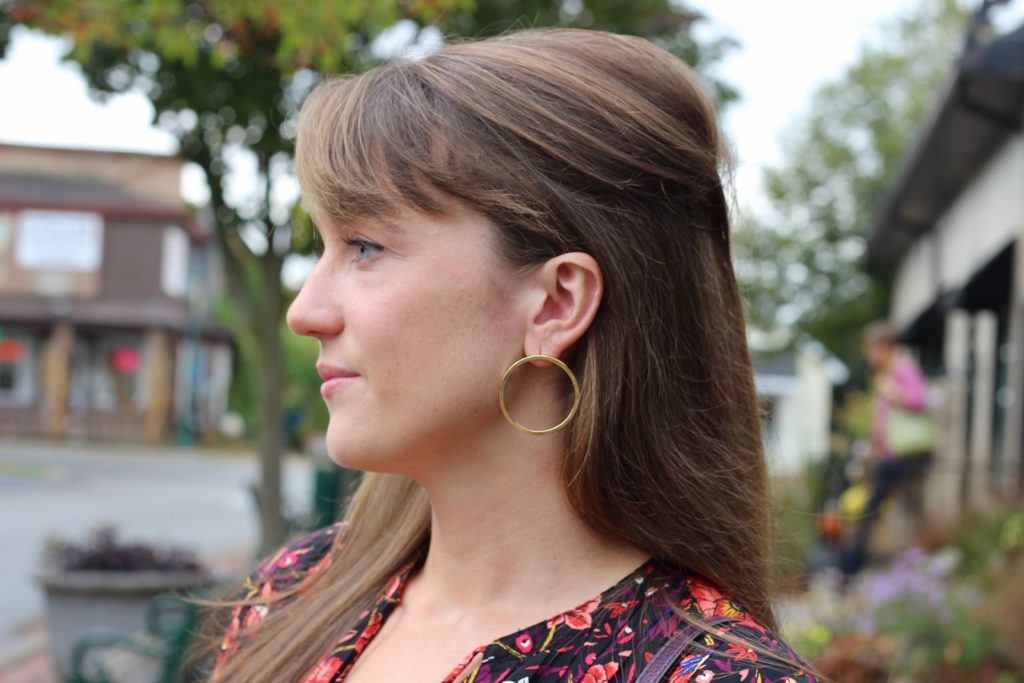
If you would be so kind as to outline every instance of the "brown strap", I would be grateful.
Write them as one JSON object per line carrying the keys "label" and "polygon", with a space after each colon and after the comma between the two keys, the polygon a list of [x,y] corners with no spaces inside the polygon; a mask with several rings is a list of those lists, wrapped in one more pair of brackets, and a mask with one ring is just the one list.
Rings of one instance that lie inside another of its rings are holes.
{"label": "brown strap", "polygon": [[[642,671],[635,683],[660,683],[668,671],[679,659],[687,647],[706,631],[705,627],[696,626],[692,624],[669,639],[658,651]],[[712,619],[707,625],[713,627],[730,620],[726,618]]]}

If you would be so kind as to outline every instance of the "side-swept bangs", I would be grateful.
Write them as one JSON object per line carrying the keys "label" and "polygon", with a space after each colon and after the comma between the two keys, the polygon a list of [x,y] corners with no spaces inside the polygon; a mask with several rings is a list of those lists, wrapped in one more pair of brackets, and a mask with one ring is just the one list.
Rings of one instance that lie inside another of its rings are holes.
{"label": "side-swept bangs", "polygon": [[296,142],[295,165],[305,204],[318,209],[331,219],[342,221],[379,215],[403,204],[428,212],[441,211],[442,203],[430,180],[441,172],[438,150],[447,148],[443,118],[435,115],[426,90],[408,82],[414,78],[406,69],[392,67],[369,72],[359,77],[338,77],[321,84],[306,100],[301,113],[300,133]]}

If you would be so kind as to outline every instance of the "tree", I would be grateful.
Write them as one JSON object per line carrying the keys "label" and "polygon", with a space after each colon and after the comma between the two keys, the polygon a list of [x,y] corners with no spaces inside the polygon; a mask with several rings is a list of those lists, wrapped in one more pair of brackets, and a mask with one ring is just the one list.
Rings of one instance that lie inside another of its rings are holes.
{"label": "tree", "polygon": [[737,46],[737,41],[727,37],[707,38],[699,42],[694,35],[694,27],[707,20],[706,16],[677,0],[478,0],[473,11],[457,14],[450,19],[449,26],[458,36],[483,37],[498,34],[511,29],[538,27],[573,27],[603,30],[624,34],[643,36],[684,60],[702,75],[719,107],[723,108],[738,99],[739,94],[733,86],[715,76],[714,68],[726,54]]}
{"label": "tree", "polygon": [[[280,510],[280,462],[283,449],[281,389],[285,364],[280,326],[288,301],[280,283],[284,259],[308,233],[292,232],[293,207],[272,201],[280,184],[288,179],[298,105],[324,72],[355,69],[369,59],[369,39],[403,17],[426,23],[439,19],[444,11],[469,9],[470,0],[410,0],[400,3],[318,0],[282,4],[266,0],[101,0],[85,3],[74,0],[57,0],[45,3],[9,2],[0,5],[0,37],[8,35],[9,24],[20,24],[73,38],[69,60],[79,65],[93,93],[101,95],[138,89],[153,103],[157,123],[177,136],[182,157],[198,165],[206,175],[217,237],[227,265],[231,301],[242,324],[235,327],[236,334],[248,335],[258,356],[258,417],[262,491],[262,544],[265,549],[279,545],[284,533]],[[247,155],[255,167],[255,190],[245,198],[229,197],[233,157]]]}
{"label": "tree", "polygon": [[813,96],[807,114],[790,130],[784,144],[786,163],[763,172],[771,211],[755,218],[737,235],[737,260],[751,319],[762,327],[793,324],[798,332],[818,340],[853,368],[860,357],[860,333],[867,323],[884,315],[887,283],[867,273],[864,266],[868,228],[899,166],[903,153],[928,110],[935,105],[941,84],[950,73],[967,29],[967,13],[957,0],[925,0],[882,26],[881,41],[863,46],[859,59],[839,78],[822,86]]}
{"label": "tree", "polygon": [[[265,550],[278,545],[283,538],[280,498],[280,462],[284,444],[281,395],[286,365],[280,328],[290,294],[281,285],[282,268],[289,254],[309,252],[313,230],[290,194],[282,201],[280,190],[291,181],[291,153],[299,104],[325,73],[362,69],[379,58],[371,48],[374,37],[403,20],[422,31],[439,29],[479,37],[519,26],[589,26],[645,35],[705,70],[715,94],[723,104],[737,96],[731,88],[713,78],[707,69],[733,44],[725,38],[698,44],[690,29],[702,17],[669,0],[403,0],[308,0],[284,4],[267,0],[54,0],[44,3],[0,0],[0,50],[5,48],[11,25],[22,25],[73,38],[69,60],[79,65],[93,93],[100,95],[139,90],[154,104],[156,123],[178,137],[181,156],[202,168],[209,186],[215,233],[225,257],[236,333],[245,337],[243,346],[255,355],[262,490],[262,544]],[[230,182],[240,167],[232,160],[246,156],[255,167],[255,189],[245,197],[233,197]]]}

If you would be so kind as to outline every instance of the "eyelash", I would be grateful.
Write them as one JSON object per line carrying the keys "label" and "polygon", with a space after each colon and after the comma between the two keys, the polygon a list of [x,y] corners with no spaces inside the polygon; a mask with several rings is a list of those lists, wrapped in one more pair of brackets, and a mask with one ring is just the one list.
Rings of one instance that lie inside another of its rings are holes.
{"label": "eyelash", "polygon": [[379,245],[363,238],[351,238],[345,240],[345,245],[358,249],[366,249],[375,253],[359,258],[358,252],[353,261],[363,261],[367,260],[384,248]]}
{"label": "eyelash", "polygon": [[[383,250],[383,247],[365,238],[356,237],[344,240],[344,244],[349,247],[353,247],[359,249],[367,249],[376,252]],[[323,256],[325,252],[325,243],[320,239],[316,237],[312,249],[312,254],[318,262]],[[357,261],[367,260],[372,257],[373,253],[363,258],[356,257],[352,260]]]}

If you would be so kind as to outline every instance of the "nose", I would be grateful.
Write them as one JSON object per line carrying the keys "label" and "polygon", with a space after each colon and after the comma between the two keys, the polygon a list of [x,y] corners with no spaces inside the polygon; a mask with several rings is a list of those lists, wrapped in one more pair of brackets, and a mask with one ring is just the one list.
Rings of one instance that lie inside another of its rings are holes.
{"label": "nose", "polygon": [[286,320],[288,326],[296,334],[320,339],[340,333],[343,327],[342,318],[336,301],[337,297],[332,294],[327,270],[322,261],[316,265],[287,311]]}

